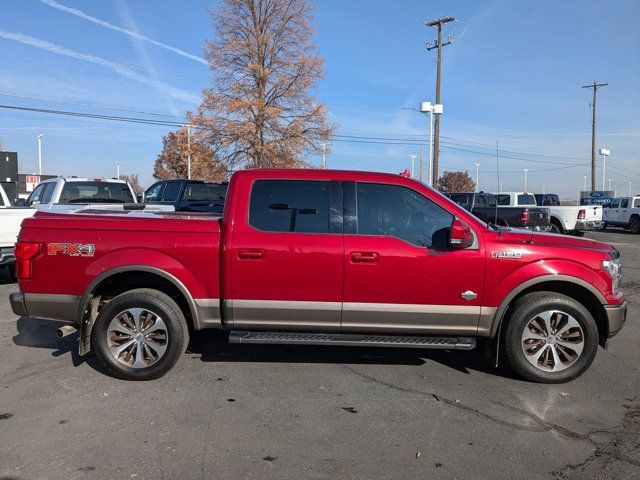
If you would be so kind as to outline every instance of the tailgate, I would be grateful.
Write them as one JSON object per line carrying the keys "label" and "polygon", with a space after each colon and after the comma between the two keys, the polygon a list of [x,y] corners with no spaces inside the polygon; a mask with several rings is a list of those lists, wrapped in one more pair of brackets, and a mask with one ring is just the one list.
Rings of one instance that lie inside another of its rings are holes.
{"label": "tailgate", "polygon": [[601,221],[603,217],[603,210],[602,206],[584,206],[585,212],[585,221]]}
{"label": "tailgate", "polygon": [[549,209],[545,208],[528,208],[529,216],[529,220],[526,225],[530,227],[544,226],[548,226],[550,223],[550,216]]}

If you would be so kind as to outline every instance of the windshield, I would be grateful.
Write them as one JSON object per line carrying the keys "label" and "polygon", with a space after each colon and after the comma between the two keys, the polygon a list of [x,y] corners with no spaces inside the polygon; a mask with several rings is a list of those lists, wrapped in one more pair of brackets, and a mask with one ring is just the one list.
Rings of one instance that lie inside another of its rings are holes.
{"label": "windshield", "polygon": [[75,204],[110,203],[132,203],[135,201],[128,185],[124,183],[106,182],[91,182],[66,182],[63,187],[59,202],[61,204]]}

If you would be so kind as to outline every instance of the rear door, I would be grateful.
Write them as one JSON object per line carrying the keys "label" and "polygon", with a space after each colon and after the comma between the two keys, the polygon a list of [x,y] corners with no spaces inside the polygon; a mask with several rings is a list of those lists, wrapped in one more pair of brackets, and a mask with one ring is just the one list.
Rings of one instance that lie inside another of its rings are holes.
{"label": "rear door", "polygon": [[453,215],[417,191],[400,185],[349,182],[344,184],[345,223],[344,298],[342,320],[342,332],[374,332],[435,334],[444,332],[450,334],[476,334],[480,313],[485,263],[484,252],[476,242],[472,247],[462,250],[449,248],[448,241]]}
{"label": "rear door", "polygon": [[338,331],[340,327],[343,281],[342,195],[340,182],[307,180],[257,179],[252,184],[247,180],[239,192],[238,198],[249,198],[248,213],[243,219],[240,214],[234,217],[229,251],[224,253],[229,260],[227,300],[224,311],[230,314],[229,322],[234,328],[251,329],[322,330]]}

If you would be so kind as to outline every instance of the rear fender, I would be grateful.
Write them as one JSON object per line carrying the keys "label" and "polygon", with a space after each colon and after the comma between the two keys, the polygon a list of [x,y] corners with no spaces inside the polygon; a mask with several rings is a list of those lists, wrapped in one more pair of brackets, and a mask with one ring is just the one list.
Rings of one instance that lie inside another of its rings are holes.
{"label": "rear fender", "polygon": [[197,325],[198,319],[198,310],[190,290],[187,286],[197,285],[198,281],[191,272],[173,257],[156,251],[138,248],[113,251],[98,259],[87,268],[84,275],[85,284],[82,297],[79,305],[78,317],[80,325],[80,337],[79,352],[82,356],[90,350],[90,336],[97,314],[99,299],[94,298],[93,293],[101,283],[114,275],[125,272],[143,271],[155,274],[164,278],[174,284],[186,298],[194,324]]}

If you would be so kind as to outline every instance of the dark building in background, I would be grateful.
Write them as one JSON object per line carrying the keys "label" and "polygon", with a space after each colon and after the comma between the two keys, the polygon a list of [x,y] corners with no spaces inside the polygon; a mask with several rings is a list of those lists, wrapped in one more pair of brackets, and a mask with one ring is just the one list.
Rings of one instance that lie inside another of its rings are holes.
{"label": "dark building in background", "polygon": [[8,152],[2,151],[0,154],[0,183],[5,192],[10,200],[13,201],[18,197],[18,159],[17,152]]}

